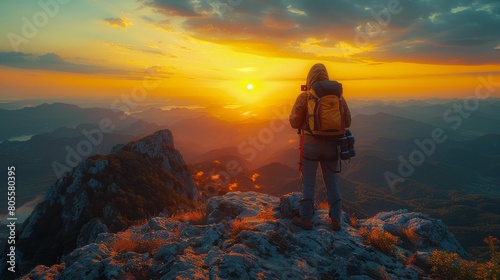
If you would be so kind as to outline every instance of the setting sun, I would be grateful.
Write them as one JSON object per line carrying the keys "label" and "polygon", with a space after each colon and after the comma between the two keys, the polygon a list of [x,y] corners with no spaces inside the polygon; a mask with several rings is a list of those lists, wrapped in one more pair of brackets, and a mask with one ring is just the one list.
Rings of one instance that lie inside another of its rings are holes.
{"label": "setting sun", "polygon": [[251,91],[251,90],[255,89],[254,88],[253,84],[247,84],[246,89],[247,87],[247,90]]}

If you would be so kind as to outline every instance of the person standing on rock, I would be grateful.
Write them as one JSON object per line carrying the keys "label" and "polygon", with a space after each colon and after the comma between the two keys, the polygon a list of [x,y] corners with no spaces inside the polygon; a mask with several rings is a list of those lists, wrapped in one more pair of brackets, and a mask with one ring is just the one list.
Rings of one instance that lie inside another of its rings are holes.
{"label": "person standing on rock", "polygon": [[289,119],[292,128],[298,129],[301,136],[301,156],[299,167],[302,173],[302,192],[303,196],[300,202],[299,217],[294,217],[293,221],[295,225],[308,230],[312,229],[313,225],[315,185],[316,173],[319,162],[323,178],[327,192],[329,207],[329,215],[331,219],[333,230],[341,230],[341,213],[342,203],[336,173],[340,172],[339,165],[338,139],[344,135],[345,129],[351,125],[351,117],[349,109],[342,95],[342,85],[335,81],[330,81],[326,67],[322,64],[314,64],[308,74],[304,90],[297,98],[291,112]]}

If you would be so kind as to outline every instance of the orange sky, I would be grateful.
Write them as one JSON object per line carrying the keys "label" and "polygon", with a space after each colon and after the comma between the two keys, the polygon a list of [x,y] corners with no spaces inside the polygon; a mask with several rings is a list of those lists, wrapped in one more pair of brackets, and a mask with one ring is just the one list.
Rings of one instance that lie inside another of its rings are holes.
{"label": "orange sky", "polygon": [[[0,96],[2,100],[33,98],[107,98],[136,93],[139,87],[147,97],[212,96],[219,102],[244,104],[269,103],[276,99],[294,99],[311,65],[320,61],[327,66],[331,78],[343,83],[346,98],[388,99],[471,97],[480,83],[478,77],[487,77],[500,82],[500,41],[493,25],[500,22],[497,14],[500,4],[478,1],[466,6],[450,3],[430,3],[421,0],[387,7],[384,1],[373,1],[370,7],[344,2],[321,4],[282,0],[256,6],[255,1],[215,1],[218,5],[205,1],[178,1],[160,0],[144,2],[135,0],[100,2],[88,0],[69,2],[50,0],[51,6],[42,6],[38,3],[1,3],[0,50]],[[500,96],[499,91],[491,91],[492,96]],[[468,24],[474,19],[475,25]]]}

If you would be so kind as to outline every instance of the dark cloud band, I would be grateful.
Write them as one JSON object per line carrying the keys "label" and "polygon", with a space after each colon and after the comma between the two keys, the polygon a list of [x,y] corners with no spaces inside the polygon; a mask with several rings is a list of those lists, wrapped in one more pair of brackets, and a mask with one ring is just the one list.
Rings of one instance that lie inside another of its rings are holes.
{"label": "dark cloud band", "polygon": [[33,69],[57,71],[74,73],[91,74],[101,73],[110,74],[126,74],[127,72],[118,69],[114,69],[93,65],[89,65],[77,64],[65,61],[63,58],[53,53],[42,55],[29,54],[20,52],[0,52],[0,65],[5,66],[26,69]]}
{"label": "dark cloud band", "polygon": [[[471,1],[412,1],[384,0],[370,1],[363,4],[358,1],[335,1],[323,0],[311,1],[289,0],[238,0],[206,0],[192,1],[152,0],[145,4],[155,8],[156,12],[169,17],[184,17],[183,27],[194,37],[234,47],[241,51],[296,57],[315,57],[315,53],[305,53],[299,48],[293,48],[310,39],[318,39],[317,47],[333,47],[343,43],[359,49],[358,53],[350,58],[363,60],[421,62],[457,64],[480,64],[500,62],[499,50],[500,40],[496,29],[500,24],[500,2],[491,0]],[[325,59],[337,60],[339,55],[326,56],[322,54]]]}

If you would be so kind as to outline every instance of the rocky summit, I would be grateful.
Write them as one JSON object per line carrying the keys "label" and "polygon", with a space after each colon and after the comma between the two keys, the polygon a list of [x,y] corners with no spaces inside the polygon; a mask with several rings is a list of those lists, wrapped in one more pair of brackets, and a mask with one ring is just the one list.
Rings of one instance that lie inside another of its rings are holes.
{"label": "rocky summit", "polygon": [[[84,160],[66,176],[60,179],[48,189],[42,202],[37,205],[28,219],[24,223],[17,242],[18,268],[25,274],[38,264],[51,265],[58,263],[64,255],[68,257],[73,250],[79,251],[87,245],[95,242],[101,233],[119,232],[134,224],[162,213],[166,215],[195,207],[200,198],[198,190],[180,153],[175,149],[172,134],[167,130],[161,130],[140,140],[128,144],[115,147],[109,155],[96,155]],[[6,262],[2,260],[0,268],[4,267]]]}
{"label": "rocky summit", "polygon": [[[463,258],[467,257],[465,251],[442,222],[420,213],[413,213],[403,210],[381,213],[369,219],[349,222],[347,214],[343,214],[342,230],[333,233],[326,209],[316,209],[313,230],[307,231],[293,225],[291,218],[298,212],[300,193],[290,193],[279,198],[255,192],[234,192],[210,198],[202,210],[171,216],[160,215],[117,233],[102,232],[97,234],[90,243],[79,247],[61,258],[60,263],[51,266],[39,265],[21,279],[425,279],[429,277],[429,265],[427,257],[433,249],[459,253]],[[385,247],[366,238],[367,233],[383,232],[391,236],[393,246]]]}

